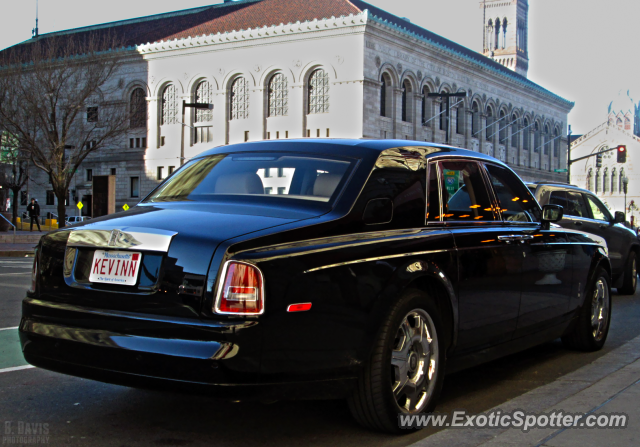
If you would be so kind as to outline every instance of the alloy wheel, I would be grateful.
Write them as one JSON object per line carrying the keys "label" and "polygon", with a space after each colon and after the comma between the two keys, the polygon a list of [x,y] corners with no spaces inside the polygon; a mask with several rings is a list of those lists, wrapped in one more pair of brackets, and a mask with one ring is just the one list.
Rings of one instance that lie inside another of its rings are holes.
{"label": "alloy wheel", "polygon": [[435,387],[438,364],[438,344],[437,335],[433,321],[429,315],[422,309],[415,309],[406,314],[398,327],[391,356],[391,386],[394,397],[400,410],[405,413],[414,413],[422,411],[426,406]]}
{"label": "alloy wheel", "polygon": [[593,340],[600,341],[603,337],[607,329],[610,300],[609,292],[606,281],[602,278],[598,278],[595,284],[592,299],[592,307],[591,324],[593,332]]}

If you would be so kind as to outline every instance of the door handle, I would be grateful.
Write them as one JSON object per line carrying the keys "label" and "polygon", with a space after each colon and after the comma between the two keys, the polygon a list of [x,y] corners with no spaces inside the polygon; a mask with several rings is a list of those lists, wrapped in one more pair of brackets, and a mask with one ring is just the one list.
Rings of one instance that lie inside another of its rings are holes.
{"label": "door handle", "polygon": [[582,222],[578,221],[574,221],[574,223],[576,226],[580,226],[583,225]]}
{"label": "door handle", "polygon": [[508,243],[521,241],[520,242],[524,243],[525,240],[530,240],[534,238],[534,236],[532,235],[506,235],[502,236],[498,236],[498,240]]}

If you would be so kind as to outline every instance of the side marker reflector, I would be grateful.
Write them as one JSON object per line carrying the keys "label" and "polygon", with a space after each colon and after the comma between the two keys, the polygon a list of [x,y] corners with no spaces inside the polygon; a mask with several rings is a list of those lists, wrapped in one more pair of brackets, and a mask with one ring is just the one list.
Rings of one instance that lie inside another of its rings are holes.
{"label": "side marker reflector", "polygon": [[312,305],[312,303],[301,303],[297,304],[288,305],[287,312],[298,312],[307,311],[311,309]]}

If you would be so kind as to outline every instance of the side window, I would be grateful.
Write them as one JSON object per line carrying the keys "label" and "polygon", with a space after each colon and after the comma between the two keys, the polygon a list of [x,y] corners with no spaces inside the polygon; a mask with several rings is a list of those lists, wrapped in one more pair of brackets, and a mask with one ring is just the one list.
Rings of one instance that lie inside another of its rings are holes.
{"label": "side window", "polygon": [[443,206],[443,213],[442,220],[447,222],[462,221],[495,221],[497,217],[487,190],[480,167],[477,162],[467,161],[459,162],[446,161],[437,163],[440,178],[444,184],[441,189]]}
{"label": "side window", "polygon": [[583,198],[582,194],[577,192],[567,191],[567,208],[565,208],[564,213],[568,215],[582,217],[589,217],[589,214]]}
{"label": "side window", "polygon": [[515,222],[531,222],[540,220],[540,209],[530,191],[517,176],[507,169],[487,163],[486,167],[493,187],[501,208],[501,212],[504,220]]}
{"label": "side window", "polygon": [[593,218],[597,220],[607,221],[611,221],[610,214],[604,205],[598,200],[594,197],[590,195],[586,195],[586,197],[592,212]]}
{"label": "side window", "polygon": [[427,209],[426,218],[427,222],[440,222],[440,192],[438,180],[438,167],[436,162],[429,164],[427,184]]}
{"label": "side window", "polygon": [[567,199],[566,191],[556,190],[551,192],[550,198],[549,200],[549,204],[554,205],[558,205],[563,206],[564,214],[568,214]]}
{"label": "side window", "polygon": [[[373,171],[358,200],[358,205],[363,211],[370,199],[387,198],[393,200],[393,220],[384,228],[410,228],[423,227],[425,223],[426,194],[424,181],[426,174],[424,169],[413,170],[393,160],[380,159],[377,166],[390,166],[377,168]],[[390,167],[395,164],[399,167]]]}

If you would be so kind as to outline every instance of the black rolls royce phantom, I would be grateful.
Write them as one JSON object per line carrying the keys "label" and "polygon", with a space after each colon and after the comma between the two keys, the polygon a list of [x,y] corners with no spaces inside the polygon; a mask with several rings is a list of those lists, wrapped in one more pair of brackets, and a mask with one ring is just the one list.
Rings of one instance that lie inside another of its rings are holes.
{"label": "black rolls royce phantom", "polygon": [[356,420],[373,429],[398,432],[398,415],[433,411],[446,373],[561,337],[569,348],[599,350],[606,340],[611,312],[610,267],[606,243],[599,237],[555,225],[562,217],[562,207],[553,204],[542,208],[517,175],[500,161],[476,152],[420,142],[385,140],[304,140],[254,142],[215,148],[187,162],[133,209],[45,235],[36,250],[31,288],[24,300],[20,334],[25,359],[35,366],[82,377],[131,386],[204,390],[234,399],[346,398]]}

